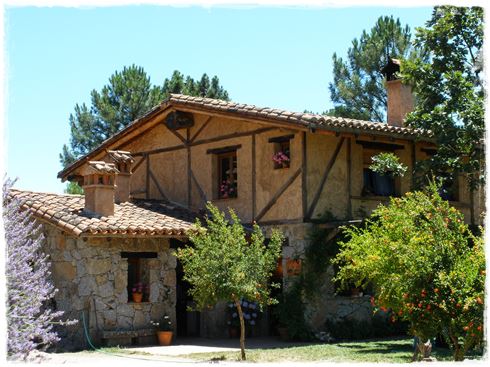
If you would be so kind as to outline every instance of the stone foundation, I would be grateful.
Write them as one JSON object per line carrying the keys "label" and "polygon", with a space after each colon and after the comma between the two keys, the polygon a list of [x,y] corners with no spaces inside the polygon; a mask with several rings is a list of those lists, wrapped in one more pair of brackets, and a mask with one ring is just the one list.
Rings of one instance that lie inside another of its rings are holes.
{"label": "stone foundation", "polygon": [[[66,311],[62,319],[75,319],[79,322],[73,326],[64,326],[59,328],[60,341],[57,346],[63,349],[83,349],[89,347],[84,328],[84,323],[92,343],[100,346],[102,331],[125,331],[151,328],[151,320],[157,321],[165,314],[169,315],[175,326],[176,282],[175,270],[176,259],[171,252],[167,239],[110,238],[80,238],[66,237],[61,231],[45,225],[46,251],[52,263],[52,280],[58,291],[54,299],[56,309]],[[145,269],[149,282],[149,302],[136,303],[128,302],[128,259],[120,257],[122,252],[155,252],[158,257],[145,259]]]}

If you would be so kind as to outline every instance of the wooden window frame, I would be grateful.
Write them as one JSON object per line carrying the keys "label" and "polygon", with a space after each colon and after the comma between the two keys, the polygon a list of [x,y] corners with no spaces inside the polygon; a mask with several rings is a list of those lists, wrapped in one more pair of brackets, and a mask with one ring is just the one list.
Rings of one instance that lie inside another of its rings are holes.
{"label": "wooden window frame", "polygon": [[[238,198],[238,161],[237,150],[231,150],[226,152],[216,154],[217,166],[216,185],[217,183],[217,199],[223,199]],[[232,195],[222,193],[221,188],[224,181],[230,181],[234,190]],[[229,165],[231,172],[227,178],[223,174],[223,161],[228,160]],[[235,173],[233,172],[235,168],[235,163],[237,172]]]}

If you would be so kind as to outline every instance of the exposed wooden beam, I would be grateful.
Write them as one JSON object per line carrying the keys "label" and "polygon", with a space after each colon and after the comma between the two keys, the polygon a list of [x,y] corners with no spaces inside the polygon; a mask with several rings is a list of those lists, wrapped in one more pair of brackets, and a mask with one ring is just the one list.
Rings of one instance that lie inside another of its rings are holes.
{"label": "exposed wooden beam", "polygon": [[206,154],[219,154],[226,153],[230,152],[235,151],[241,148],[243,146],[240,144],[238,145],[236,145],[219,148],[209,149],[206,152]]}
{"label": "exposed wooden beam", "polygon": [[338,143],[332,156],[326,167],[322,178],[320,184],[308,211],[306,216],[309,220],[313,214],[322,192],[326,181],[335,162],[342,146],[345,139],[343,136]]}
{"label": "exposed wooden beam", "polygon": [[[189,209],[191,207],[192,199],[192,189],[191,168],[191,147],[187,145],[187,205]],[[186,141],[189,142],[190,138],[190,130],[188,127],[186,130],[186,137],[187,137]]]}
{"label": "exposed wooden beam", "polygon": [[[258,129],[245,132],[233,133],[216,137],[205,139],[188,144],[188,146],[194,146],[231,139],[239,137],[249,136],[254,134],[258,134],[276,129],[277,128],[262,128]],[[185,149],[187,146],[183,144],[184,145],[180,145],[162,148],[155,149],[147,151],[136,152],[131,154],[134,156],[138,156],[156,154],[174,151],[176,150]]]}
{"label": "exposed wooden beam", "polygon": [[195,140],[199,135],[207,126],[213,118],[213,116],[208,116],[208,117],[203,124],[192,137],[189,142],[191,143],[195,141]]}
{"label": "exposed wooden beam", "polygon": [[191,171],[191,177],[198,190],[198,191],[203,202],[205,203],[208,201],[207,198],[207,197],[204,191],[197,180],[192,170]]}
{"label": "exposed wooden beam", "polygon": [[289,135],[274,137],[268,139],[268,142],[271,143],[278,143],[285,142],[289,141],[295,137],[295,134],[289,134]]}
{"label": "exposed wooden beam", "polygon": [[148,155],[146,155],[146,199],[149,199],[150,183],[150,156]]}
{"label": "exposed wooden beam", "polygon": [[279,198],[294,181],[301,173],[302,170],[300,166],[295,172],[279,189],[269,201],[263,208],[254,220],[258,222],[268,211],[269,211]]}
{"label": "exposed wooden beam", "polygon": [[211,111],[205,108],[201,108],[198,106],[194,106],[190,107],[182,105],[174,106],[180,111],[186,111],[194,113],[199,113],[209,115],[215,117],[221,117],[233,120],[241,121],[249,123],[254,123],[261,122],[270,126],[274,126],[289,129],[294,132],[301,131],[308,131],[310,127],[300,125],[295,122],[281,121],[275,121],[270,119],[270,118],[258,116],[257,115],[253,116],[245,117],[234,112],[229,112],[225,111],[221,112],[215,111]]}
{"label": "exposed wooden beam", "polygon": [[265,128],[261,128],[249,131],[232,133],[216,137],[205,139],[199,140],[193,143],[192,146],[200,145],[219,141],[241,137],[249,136],[254,134],[258,134],[276,129],[272,127],[267,127]]}
{"label": "exposed wooden beam", "polygon": [[186,148],[186,145],[179,145],[175,146],[172,146],[164,148],[160,148],[147,151],[136,152],[131,154],[135,157],[140,156],[164,153],[178,150]]}
{"label": "exposed wooden beam", "polygon": [[151,178],[158,190],[161,196],[166,200],[168,200],[168,198],[165,194],[163,190],[159,184],[158,181],[150,169],[149,174],[150,178]]}
{"label": "exposed wooden beam", "polygon": [[404,145],[388,143],[367,141],[359,140],[358,139],[355,143],[361,145],[363,148],[368,149],[376,149],[389,151],[400,150],[405,148],[405,146]]}
{"label": "exposed wooden beam", "polygon": [[135,167],[132,167],[132,173],[134,173],[140,166],[145,160],[145,156],[141,156],[143,157],[133,166]]}
{"label": "exposed wooden beam", "polygon": [[302,158],[301,156],[302,161],[301,165],[302,169],[302,214],[303,218],[306,217],[307,211],[307,197],[308,199],[307,192],[308,194],[307,185],[307,133],[303,131],[302,136],[301,144],[302,146]]}
{"label": "exposed wooden beam", "polygon": [[255,220],[256,208],[256,137],[254,133],[252,136],[252,149],[251,147],[252,153],[252,158],[251,156],[252,164],[252,220]]}
{"label": "exposed wooden beam", "polygon": [[347,207],[348,215],[348,219],[352,218],[352,202],[351,198],[352,192],[352,139],[348,138],[350,139],[347,139],[347,165],[348,197],[348,209]]}
{"label": "exposed wooden beam", "polygon": [[167,126],[167,130],[171,132],[174,135],[186,145],[188,144],[188,139],[184,138],[178,131],[170,129],[169,130]]}
{"label": "exposed wooden beam", "polygon": [[[294,219],[275,220],[265,221],[261,221],[260,224],[261,226],[272,225],[283,225],[290,224],[303,223],[303,218],[296,218]],[[252,223],[246,223],[245,226],[251,226],[254,224]]]}

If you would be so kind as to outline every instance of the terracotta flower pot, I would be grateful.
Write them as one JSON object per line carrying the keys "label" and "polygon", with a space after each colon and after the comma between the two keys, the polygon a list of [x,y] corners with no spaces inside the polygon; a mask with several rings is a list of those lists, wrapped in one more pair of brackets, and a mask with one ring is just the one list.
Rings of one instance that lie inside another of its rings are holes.
{"label": "terracotta flower pot", "polygon": [[144,293],[137,292],[133,292],[132,295],[133,302],[137,303],[141,303],[142,302],[143,294]]}
{"label": "terracotta flower pot", "polygon": [[167,346],[171,344],[173,336],[173,332],[171,331],[157,331],[157,334],[159,345],[163,346]]}

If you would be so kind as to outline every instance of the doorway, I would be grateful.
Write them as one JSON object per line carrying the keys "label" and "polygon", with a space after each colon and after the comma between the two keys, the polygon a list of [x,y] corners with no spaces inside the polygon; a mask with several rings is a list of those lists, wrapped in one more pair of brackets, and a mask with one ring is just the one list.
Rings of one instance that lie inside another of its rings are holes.
{"label": "doorway", "polygon": [[[177,337],[200,337],[200,312],[194,311],[189,311],[188,308],[195,306],[192,298],[188,292],[191,287],[189,283],[183,279],[184,275],[182,264],[177,258],[176,273],[176,305]],[[183,247],[186,243],[172,238],[171,243],[171,248],[177,249],[175,248]]]}

